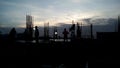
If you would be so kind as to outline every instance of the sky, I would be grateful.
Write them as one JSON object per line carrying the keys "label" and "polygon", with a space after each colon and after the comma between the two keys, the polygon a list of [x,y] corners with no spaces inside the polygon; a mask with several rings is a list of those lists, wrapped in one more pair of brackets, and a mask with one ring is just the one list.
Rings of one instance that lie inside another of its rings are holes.
{"label": "sky", "polygon": [[72,20],[76,21],[74,22],[79,22],[82,20],[80,19],[99,18],[117,18],[117,17],[120,13],[120,0],[0,0],[0,27],[25,27],[26,25],[26,15],[30,15],[34,18],[33,19],[34,26],[42,26],[45,24],[43,23],[49,22],[50,24],[50,26],[59,26],[59,23],[71,24]]}

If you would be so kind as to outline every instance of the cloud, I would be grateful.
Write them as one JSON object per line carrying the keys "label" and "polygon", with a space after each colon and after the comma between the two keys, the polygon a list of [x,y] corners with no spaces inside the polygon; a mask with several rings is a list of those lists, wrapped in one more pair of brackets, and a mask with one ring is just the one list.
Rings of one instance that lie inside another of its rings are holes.
{"label": "cloud", "polygon": [[82,24],[87,24],[90,25],[88,24],[99,25],[115,25],[117,23],[117,19],[113,18],[101,18],[97,17],[99,18],[92,17],[94,18],[89,18],[78,20],[84,23]]}
{"label": "cloud", "polygon": [[92,1],[94,0],[67,0],[73,3],[80,3],[78,4],[87,3]]}
{"label": "cloud", "polygon": [[83,0],[70,0],[74,3],[78,3],[82,1]]}
{"label": "cloud", "polygon": [[[25,26],[26,14],[29,14],[33,16],[34,22],[35,25],[42,26],[44,25],[44,22],[50,22],[51,26],[56,24],[62,22],[66,24],[71,24],[71,21],[74,20],[75,20],[75,22],[79,21],[79,19],[91,18],[97,16],[101,17],[101,18],[106,16],[106,17],[110,16],[110,17],[114,16],[114,17],[118,15],[120,10],[118,8],[119,7],[118,4],[116,5],[113,4],[114,7],[112,7],[112,10],[109,5],[105,6],[105,3],[104,5],[103,1],[104,0],[100,1],[100,5],[97,5],[98,0],[62,0],[58,1],[54,0],[46,0],[48,1],[40,0],[30,0],[32,1],[27,0],[23,1],[25,0],[17,1],[14,0],[10,1],[0,1],[0,8],[2,8],[2,10],[0,10],[0,24],[3,25],[10,26],[12,26],[8,24],[10,24],[15,25],[13,26],[19,27],[21,23],[21,26]],[[117,8],[113,8],[116,7],[117,7]]]}

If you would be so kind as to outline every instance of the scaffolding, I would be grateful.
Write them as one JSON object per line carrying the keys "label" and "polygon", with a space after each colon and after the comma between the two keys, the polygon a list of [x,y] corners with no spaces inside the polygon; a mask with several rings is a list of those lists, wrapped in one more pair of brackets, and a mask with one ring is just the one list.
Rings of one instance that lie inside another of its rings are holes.
{"label": "scaffolding", "polygon": [[44,37],[47,38],[49,37],[49,21],[48,23],[44,23]]}

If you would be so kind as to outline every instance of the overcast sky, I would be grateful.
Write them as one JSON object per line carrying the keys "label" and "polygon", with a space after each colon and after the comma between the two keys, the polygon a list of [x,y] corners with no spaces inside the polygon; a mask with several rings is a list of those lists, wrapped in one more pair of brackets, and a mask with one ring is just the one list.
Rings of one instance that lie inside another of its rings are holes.
{"label": "overcast sky", "polygon": [[120,0],[0,0],[0,27],[25,27],[26,19],[26,14],[32,15],[33,17],[34,26],[43,26],[44,24],[44,22],[50,22],[50,25],[57,25],[59,23],[64,23],[68,24],[71,23],[72,20],[78,21],[78,20],[86,18],[92,18],[96,17],[103,18],[117,18],[117,17],[120,13]]}

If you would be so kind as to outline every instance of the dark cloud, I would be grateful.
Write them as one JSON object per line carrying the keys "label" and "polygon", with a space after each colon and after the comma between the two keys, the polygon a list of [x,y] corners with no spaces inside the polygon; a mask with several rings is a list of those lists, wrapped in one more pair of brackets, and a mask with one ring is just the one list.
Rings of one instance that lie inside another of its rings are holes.
{"label": "dark cloud", "polygon": [[88,18],[84,19],[81,19],[77,21],[82,21],[83,23],[96,25],[113,25],[117,23],[117,19],[113,18]]}

